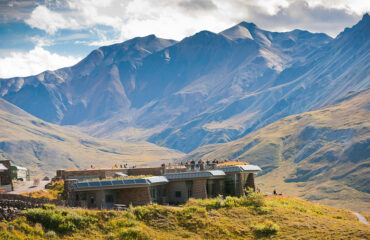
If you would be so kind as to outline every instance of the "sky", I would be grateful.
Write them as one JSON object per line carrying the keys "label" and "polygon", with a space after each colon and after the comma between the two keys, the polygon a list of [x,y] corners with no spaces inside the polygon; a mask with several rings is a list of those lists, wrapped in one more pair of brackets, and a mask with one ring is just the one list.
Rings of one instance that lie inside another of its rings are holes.
{"label": "sky", "polygon": [[0,0],[0,78],[20,77],[34,75],[47,70],[51,70],[74,65],[93,50],[99,47],[125,41],[134,37],[154,34],[158,37],[179,40],[203,30],[208,30],[216,33],[233,26],[242,21],[253,22],[260,28],[271,31],[290,31],[296,29],[307,30],[313,32],[322,32],[334,37],[346,27],[350,27],[358,22],[364,14],[370,12],[370,0],[364,0],[11,0]]}

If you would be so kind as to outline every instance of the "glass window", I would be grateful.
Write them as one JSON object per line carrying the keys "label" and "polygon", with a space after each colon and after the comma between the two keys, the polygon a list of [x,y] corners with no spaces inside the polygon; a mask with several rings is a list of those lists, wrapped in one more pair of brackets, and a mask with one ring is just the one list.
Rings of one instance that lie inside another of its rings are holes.
{"label": "glass window", "polygon": [[108,203],[113,203],[114,199],[112,194],[107,194],[109,195],[105,195],[105,202]]}
{"label": "glass window", "polygon": [[177,198],[181,198],[182,193],[180,192],[182,191],[176,191],[175,194],[176,199]]}

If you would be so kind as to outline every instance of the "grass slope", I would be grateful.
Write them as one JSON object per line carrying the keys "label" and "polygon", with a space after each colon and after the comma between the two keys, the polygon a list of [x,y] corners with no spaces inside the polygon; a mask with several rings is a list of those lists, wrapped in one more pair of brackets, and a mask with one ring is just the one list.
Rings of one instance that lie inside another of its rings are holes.
{"label": "grass slope", "polygon": [[127,212],[89,210],[64,208],[59,210],[52,206],[47,206],[43,209],[30,209],[24,212],[24,216],[13,221],[0,223],[0,239],[123,239],[127,240],[132,239],[263,239],[366,239],[370,234],[370,230],[368,226],[359,222],[350,211],[337,209],[294,198],[284,197],[274,197],[262,198],[255,196],[238,198],[232,197],[203,200],[192,200],[182,207],[173,207],[154,205],[132,208]]}
{"label": "grass slope", "polygon": [[13,105],[0,98],[0,159],[10,159],[14,164],[26,167],[31,169],[33,175],[44,173],[54,176],[56,169],[63,168],[82,168],[89,167],[92,163],[96,166],[104,166],[108,167],[125,162],[138,165],[159,165],[163,162],[171,161],[174,158],[181,157],[182,153],[162,147],[146,142],[133,143],[105,140],[94,138],[80,132],[74,128],[68,127],[63,127],[45,122],[30,115]]}
{"label": "grass slope", "polygon": [[287,117],[233,142],[204,146],[187,155],[185,159],[199,158],[208,159],[220,159],[239,160],[260,165],[263,170],[263,175],[257,178],[257,182],[263,191],[272,192],[274,188],[286,194],[297,196],[307,199],[339,207],[344,207],[356,210],[370,210],[370,111],[370,90],[356,92],[338,101],[326,108]]}

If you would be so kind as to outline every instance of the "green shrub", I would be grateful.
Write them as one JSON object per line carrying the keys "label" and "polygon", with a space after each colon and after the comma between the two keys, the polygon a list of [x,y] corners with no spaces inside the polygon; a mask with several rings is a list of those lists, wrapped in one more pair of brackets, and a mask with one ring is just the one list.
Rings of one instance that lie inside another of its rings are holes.
{"label": "green shrub", "polygon": [[49,210],[47,209],[52,210],[56,208],[57,207],[53,204],[45,204],[41,207],[44,209]]}
{"label": "green shrub", "polygon": [[199,229],[205,229],[209,223],[207,212],[205,208],[203,207],[196,206],[192,206],[190,207],[185,207],[176,211],[176,218],[179,225],[185,228],[190,231],[195,232]]}
{"label": "green shrub", "polygon": [[154,205],[140,206],[136,207],[131,210],[138,220],[144,220],[149,221],[152,219],[157,219],[161,217],[162,216],[167,216],[169,211],[168,209],[163,207],[156,204],[152,204]]}
{"label": "green shrub", "polygon": [[46,209],[37,208],[33,209],[29,209],[23,212],[28,221],[35,223],[39,222],[46,229],[61,233],[67,233],[76,231],[76,229],[81,229],[85,227],[89,224],[89,219],[86,217],[76,213],[76,212],[62,210],[56,209]]}
{"label": "green shrub", "polygon": [[266,237],[277,233],[279,230],[280,229],[278,225],[269,220],[267,220],[263,223],[259,223],[252,226],[252,230],[256,236],[261,237]]}
{"label": "green shrub", "polygon": [[126,228],[128,229],[124,229],[119,232],[119,238],[123,240],[148,240],[149,238],[148,234],[139,229],[135,228]]}
{"label": "green shrub", "polygon": [[246,206],[250,206],[258,208],[264,206],[265,204],[265,199],[262,193],[255,192],[253,189],[248,189],[250,190],[245,190],[245,194],[242,198],[241,196],[242,205]]}
{"label": "green shrub", "polygon": [[46,231],[45,237],[48,239],[56,239],[57,238],[57,234],[53,231],[51,230],[47,232]]}

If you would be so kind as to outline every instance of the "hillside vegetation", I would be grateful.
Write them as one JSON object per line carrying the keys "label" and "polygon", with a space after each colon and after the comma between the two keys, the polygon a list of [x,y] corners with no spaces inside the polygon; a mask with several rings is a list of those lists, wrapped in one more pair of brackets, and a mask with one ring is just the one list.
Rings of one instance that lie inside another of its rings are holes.
{"label": "hillside vegetation", "polygon": [[262,239],[266,238],[281,239],[366,239],[370,234],[370,230],[367,225],[360,223],[351,212],[316,204],[303,200],[286,197],[271,197],[265,198],[261,195],[254,193],[242,198],[231,197],[203,200],[192,200],[182,207],[170,207],[155,205],[131,208],[126,212],[73,209],[62,209],[56,208],[52,205],[47,205],[42,209],[30,209],[25,211],[23,216],[11,222],[0,222],[0,239],[92,239],[148,239]]}
{"label": "hillside vegetation", "polygon": [[31,175],[46,174],[54,177],[56,169],[65,168],[82,168],[91,167],[89,165],[110,167],[117,163],[118,164],[126,162],[130,165],[153,165],[158,166],[163,162],[167,162],[175,158],[183,155],[179,152],[162,147],[146,142],[131,143],[99,139],[94,138],[82,133],[71,127],[64,127],[49,123],[43,121],[34,117],[15,106],[0,98],[0,159],[11,159],[14,164],[26,167],[31,170]]}
{"label": "hillside vegetation", "polygon": [[370,159],[370,113],[369,109],[370,89],[359,92],[355,92],[337,101],[328,107],[319,110],[287,117],[265,127],[238,140],[227,143],[210,145],[198,149],[186,156],[185,160],[195,158],[240,160],[261,166],[263,170],[262,175],[257,178],[257,183],[263,191],[272,192],[274,188],[285,194],[302,197],[306,199],[345,208],[370,211]]}

